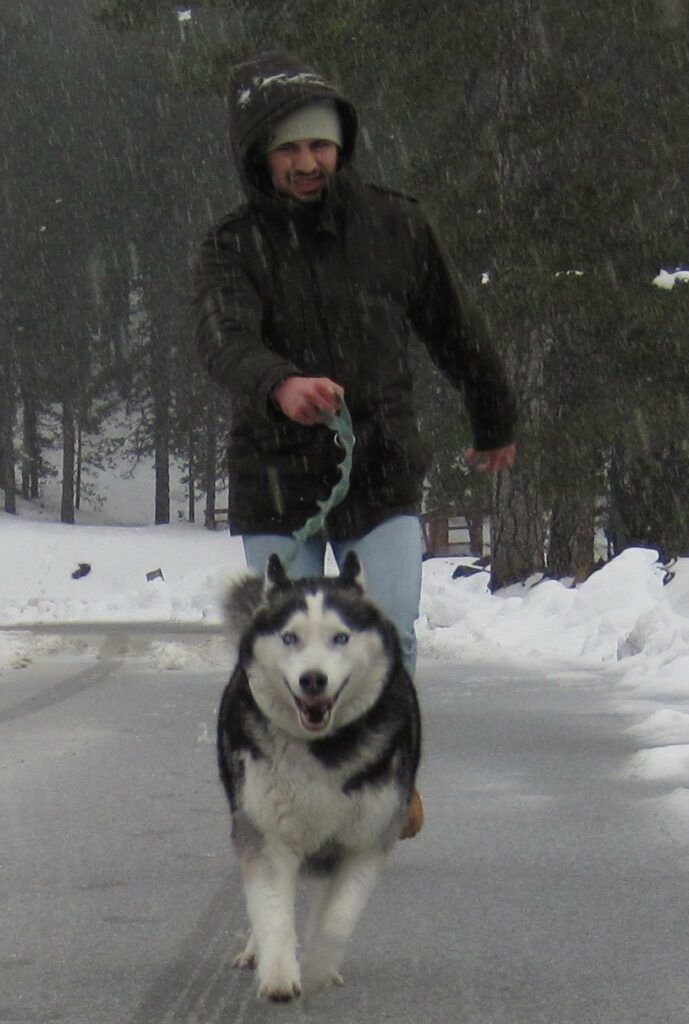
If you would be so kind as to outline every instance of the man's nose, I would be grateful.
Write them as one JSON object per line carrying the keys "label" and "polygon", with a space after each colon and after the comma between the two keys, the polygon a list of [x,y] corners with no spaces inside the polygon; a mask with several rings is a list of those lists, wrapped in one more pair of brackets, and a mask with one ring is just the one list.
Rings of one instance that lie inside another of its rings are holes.
{"label": "man's nose", "polygon": [[303,145],[295,152],[294,165],[295,171],[304,174],[309,174],[318,169],[318,163],[309,146]]}

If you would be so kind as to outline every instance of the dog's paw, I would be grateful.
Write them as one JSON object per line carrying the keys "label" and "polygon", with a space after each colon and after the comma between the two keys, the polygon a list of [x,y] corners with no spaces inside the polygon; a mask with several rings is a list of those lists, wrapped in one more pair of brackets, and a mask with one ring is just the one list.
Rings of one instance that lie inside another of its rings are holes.
{"label": "dog's paw", "polygon": [[253,970],[257,967],[258,959],[256,945],[252,934],[249,938],[244,950],[234,958],[233,963],[234,968],[242,970]]}
{"label": "dog's paw", "polygon": [[255,953],[251,953],[247,954],[246,950],[234,957],[232,966],[236,969],[243,970],[254,970],[257,965],[257,957]]}
{"label": "dog's paw", "polygon": [[304,990],[308,993],[313,993],[328,987],[342,987],[345,983],[341,973],[337,970],[331,969],[307,963],[304,968],[303,977]]}
{"label": "dog's paw", "polygon": [[259,998],[270,1002],[281,1003],[289,1002],[297,998],[301,995],[301,984],[298,977],[285,977],[283,978],[269,978],[264,980],[260,985],[258,991]]}
{"label": "dog's paw", "polygon": [[258,997],[273,1002],[288,1002],[300,996],[302,989],[298,964],[295,959],[290,958],[281,960],[268,967],[266,971],[260,971]]}

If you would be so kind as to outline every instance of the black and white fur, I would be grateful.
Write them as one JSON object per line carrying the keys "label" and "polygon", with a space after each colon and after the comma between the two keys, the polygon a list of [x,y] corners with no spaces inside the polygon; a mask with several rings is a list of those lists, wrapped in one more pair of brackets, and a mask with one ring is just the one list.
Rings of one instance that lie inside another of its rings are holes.
{"label": "black and white fur", "polygon": [[[420,748],[420,717],[414,686],[403,666],[396,629],[364,594],[359,559],[351,552],[340,576],[289,580],[277,555],[270,558],[265,580],[249,576],[232,587],[225,606],[239,642],[238,661],[223,696],[219,714],[218,747],[220,774],[231,805],[233,839],[240,863],[252,932],[246,948],[234,965],[257,968],[259,996],[281,1002],[328,983],[341,983],[339,968],[347,942],[403,824],[418,765]],[[295,896],[300,871],[309,877],[309,905],[301,964],[296,953]]]}

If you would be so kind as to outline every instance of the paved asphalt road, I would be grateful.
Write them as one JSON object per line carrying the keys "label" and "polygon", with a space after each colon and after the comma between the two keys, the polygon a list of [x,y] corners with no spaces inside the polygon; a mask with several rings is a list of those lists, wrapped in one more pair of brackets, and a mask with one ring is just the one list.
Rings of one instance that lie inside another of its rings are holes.
{"label": "paved asphalt road", "polygon": [[[257,1003],[250,975],[230,969],[246,928],[239,882],[229,842],[229,821],[215,769],[212,733],[224,672],[204,670],[163,671],[151,667],[146,636],[114,632],[88,641],[92,651],[68,660],[42,657],[24,668],[0,673],[0,1024],[235,1024],[279,1020],[338,1024],[446,1024],[685,1024],[689,1016],[689,849],[679,830],[668,827],[649,791],[623,774],[634,747],[613,697],[596,676],[529,674],[505,664],[422,662],[418,676],[427,735],[421,784],[429,820],[421,836],[399,846],[357,932],[344,967],[345,987],[284,1008]],[[207,639],[176,635],[175,643],[204,644]]]}

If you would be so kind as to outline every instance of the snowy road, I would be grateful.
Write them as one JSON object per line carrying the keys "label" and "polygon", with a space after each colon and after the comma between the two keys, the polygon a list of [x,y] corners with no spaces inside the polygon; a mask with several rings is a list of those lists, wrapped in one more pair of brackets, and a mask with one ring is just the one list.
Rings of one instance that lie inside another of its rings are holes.
{"label": "snowy road", "polygon": [[344,1024],[450,1022],[485,1024],[685,1024],[689,1007],[688,848],[684,834],[658,818],[652,790],[628,777],[629,759],[636,749],[613,693],[593,674],[523,675],[508,663],[421,662],[418,681],[427,728],[422,784],[428,822],[419,839],[401,844],[357,931],[345,965],[346,986],[301,1004],[274,1009],[255,1002],[252,977],[230,969],[245,928],[239,883],[228,840],[228,817],[215,769],[212,733],[225,671],[201,656],[208,638],[176,635],[166,655],[172,668],[175,644],[185,643],[184,669],[162,669],[159,638],[121,631],[70,640],[73,654],[51,657],[48,649],[28,665],[0,673],[0,893],[0,1024],[235,1024],[277,1019]]}

